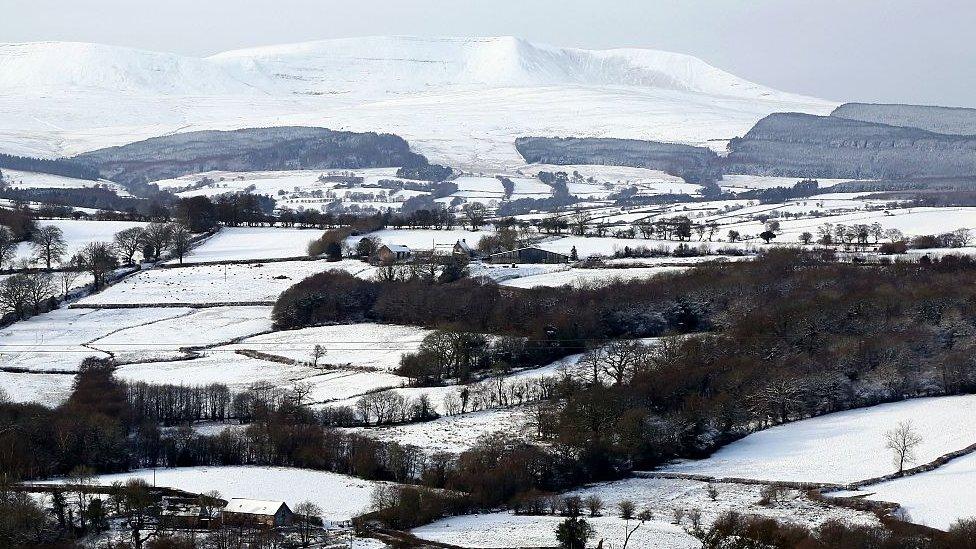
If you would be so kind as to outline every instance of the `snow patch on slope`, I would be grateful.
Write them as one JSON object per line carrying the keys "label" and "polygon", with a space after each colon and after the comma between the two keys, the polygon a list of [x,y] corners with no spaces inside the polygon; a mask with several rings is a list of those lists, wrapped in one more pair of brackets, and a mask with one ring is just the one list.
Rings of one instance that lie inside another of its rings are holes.
{"label": "snow patch on slope", "polygon": [[254,94],[257,82],[245,83],[234,78],[212,62],[202,59],[173,54],[98,44],[70,42],[37,42],[33,43],[0,44],[0,90],[15,90],[19,88],[48,90],[63,89],[99,89],[129,92],[193,95],[228,94]]}

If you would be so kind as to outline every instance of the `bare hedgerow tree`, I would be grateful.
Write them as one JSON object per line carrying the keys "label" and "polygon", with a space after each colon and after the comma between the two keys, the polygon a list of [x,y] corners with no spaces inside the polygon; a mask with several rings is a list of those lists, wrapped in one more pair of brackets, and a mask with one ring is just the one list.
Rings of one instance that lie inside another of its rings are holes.
{"label": "bare hedgerow tree", "polygon": [[300,543],[302,547],[309,547],[312,542],[320,520],[323,511],[318,505],[310,501],[303,501],[295,506],[294,511],[296,521],[295,521]]}
{"label": "bare hedgerow tree", "polygon": [[604,372],[613,379],[615,385],[620,385],[630,380],[636,372],[647,364],[649,359],[649,347],[639,341],[631,340],[615,340],[604,347],[602,366]]}
{"label": "bare hedgerow tree", "polygon": [[14,260],[16,254],[17,242],[11,230],[7,226],[0,225],[0,269]]}
{"label": "bare hedgerow tree", "polygon": [[313,360],[312,367],[314,368],[318,368],[319,361],[328,353],[325,347],[317,343],[313,348],[312,355]]}
{"label": "bare hedgerow tree", "polygon": [[898,470],[899,475],[903,473],[906,464],[912,463],[916,460],[915,449],[921,444],[923,439],[915,430],[912,421],[908,420],[899,423],[897,427],[885,433],[885,445],[893,454],[893,461]]}
{"label": "bare hedgerow tree", "polygon": [[52,225],[48,225],[39,228],[33,235],[31,244],[34,251],[40,259],[44,261],[47,269],[50,270],[53,263],[60,260],[67,250],[67,244],[62,231],[59,227]]}
{"label": "bare hedgerow tree", "polygon": [[82,268],[92,274],[94,281],[94,286],[96,289],[100,288],[104,285],[106,275],[111,271],[118,266],[118,260],[111,244],[100,242],[93,242],[86,245],[77,255],[75,261]]}
{"label": "bare hedgerow tree", "polygon": [[172,236],[172,225],[167,223],[153,222],[145,227],[144,232],[143,243],[148,245],[151,250],[153,255],[152,259],[158,261],[162,252],[169,248]]}
{"label": "bare hedgerow tree", "polygon": [[313,387],[311,383],[299,381],[294,384],[291,388],[290,395],[295,404],[300,407],[304,404],[305,399],[311,394]]}
{"label": "bare hedgerow tree", "polygon": [[59,269],[56,276],[61,289],[62,295],[66,296],[75,282],[81,277],[82,271],[75,262],[71,261],[59,263]]}
{"label": "bare hedgerow tree", "polygon": [[178,259],[181,265],[185,256],[192,249],[192,234],[189,228],[180,223],[172,223],[170,230],[170,242],[169,249]]}
{"label": "bare hedgerow tree", "polygon": [[19,320],[39,313],[44,302],[54,296],[55,289],[51,279],[50,273],[34,272],[25,271],[14,274],[4,279],[0,284],[0,311],[7,313],[14,313]]}
{"label": "bare hedgerow tree", "polygon": [[95,489],[96,480],[92,469],[82,466],[78,466],[71,471],[68,477],[68,483],[76,497],[76,503],[78,510],[78,516],[82,530],[86,529],[86,524],[87,510]]}
{"label": "bare hedgerow tree", "polygon": [[132,263],[134,255],[144,246],[144,230],[140,227],[131,227],[118,232],[114,236],[114,243],[116,248],[126,264]]}

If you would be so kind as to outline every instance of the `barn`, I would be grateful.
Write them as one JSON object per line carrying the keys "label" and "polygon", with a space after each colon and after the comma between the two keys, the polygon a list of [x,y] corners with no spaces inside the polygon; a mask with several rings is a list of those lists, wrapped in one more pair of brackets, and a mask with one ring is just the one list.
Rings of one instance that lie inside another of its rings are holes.
{"label": "barn", "polygon": [[569,256],[535,247],[530,246],[509,251],[489,255],[486,260],[491,263],[528,263],[532,264],[549,263],[565,263],[569,261]]}
{"label": "barn", "polygon": [[388,245],[384,244],[377,250],[376,254],[378,261],[384,264],[389,264],[407,260],[411,255],[411,251],[407,246],[394,244]]}
{"label": "barn", "polygon": [[263,528],[267,529],[291,525],[293,521],[293,514],[289,507],[283,501],[271,501],[240,498],[232,498],[221,512],[221,519],[224,525]]}

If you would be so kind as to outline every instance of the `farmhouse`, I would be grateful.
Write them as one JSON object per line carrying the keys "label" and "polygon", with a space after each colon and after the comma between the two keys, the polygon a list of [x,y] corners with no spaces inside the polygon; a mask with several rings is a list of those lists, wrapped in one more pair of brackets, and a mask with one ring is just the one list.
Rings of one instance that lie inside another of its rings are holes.
{"label": "farmhouse", "polygon": [[474,258],[477,254],[475,250],[467,243],[465,239],[461,239],[456,242],[453,248],[453,255],[460,256],[465,256],[470,259],[470,258]]}
{"label": "farmhouse", "polygon": [[569,257],[563,254],[553,252],[532,246],[490,255],[486,258],[488,262],[493,263],[565,263],[569,261]]}
{"label": "farmhouse", "polygon": [[289,507],[282,501],[270,501],[239,498],[232,498],[221,512],[221,518],[224,525],[252,527],[259,528],[272,528],[290,525],[293,521],[293,514]]}
{"label": "farmhouse", "polygon": [[392,263],[409,259],[411,255],[411,250],[406,246],[393,244],[389,245],[384,244],[378,249],[376,254],[378,259],[381,263]]}

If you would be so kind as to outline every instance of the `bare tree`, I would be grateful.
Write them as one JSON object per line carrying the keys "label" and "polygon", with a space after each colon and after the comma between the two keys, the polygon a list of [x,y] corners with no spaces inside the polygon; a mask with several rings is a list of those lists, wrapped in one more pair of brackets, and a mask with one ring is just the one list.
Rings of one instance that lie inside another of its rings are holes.
{"label": "bare tree", "polygon": [[14,274],[4,279],[0,284],[0,310],[16,314],[16,318],[25,318],[39,312],[43,302],[54,296],[55,290],[49,273],[33,272],[24,271]]}
{"label": "bare tree", "polygon": [[602,359],[603,371],[613,379],[615,384],[619,385],[627,381],[641,368],[648,363],[649,349],[647,345],[635,340],[617,340],[608,344],[604,349]]}
{"label": "bare tree", "polygon": [[76,261],[79,266],[91,273],[94,279],[94,288],[99,288],[104,284],[106,274],[118,266],[118,261],[113,249],[112,245],[102,242],[92,242],[85,246],[76,257]]}
{"label": "bare tree", "polygon": [[141,549],[144,543],[152,534],[148,529],[148,524],[151,514],[151,509],[155,502],[147,482],[141,479],[134,478],[128,480],[123,490],[123,505],[124,523],[129,530],[134,548]]}
{"label": "bare tree", "polygon": [[318,505],[310,501],[303,501],[295,506],[294,511],[296,522],[296,526],[300,542],[302,547],[309,547],[312,542],[323,511]]}
{"label": "bare tree", "polygon": [[77,467],[71,471],[67,480],[76,497],[79,519],[82,530],[86,529],[86,523],[87,511],[95,486],[96,482],[93,470],[87,467]]}
{"label": "bare tree", "polygon": [[57,273],[57,278],[60,284],[63,295],[66,297],[75,281],[81,276],[82,272],[73,262],[59,264],[59,270]]}
{"label": "bare tree", "polygon": [[192,234],[188,227],[180,223],[174,223],[170,225],[170,242],[169,249],[178,259],[182,265],[184,257],[192,248]]}
{"label": "bare tree", "polygon": [[313,386],[308,382],[296,382],[291,389],[291,396],[297,406],[302,406],[306,398],[311,394]]}
{"label": "bare tree", "polygon": [[884,433],[886,448],[892,451],[894,464],[898,467],[898,475],[902,474],[906,464],[912,463],[916,460],[915,450],[923,441],[922,437],[916,432],[911,421],[907,420],[899,423],[897,427]]}
{"label": "bare tree", "polygon": [[484,223],[486,213],[485,206],[477,201],[464,205],[463,210],[464,216],[471,230],[478,230]]}
{"label": "bare tree", "polygon": [[32,247],[34,251],[45,263],[47,269],[50,270],[53,263],[60,260],[67,250],[67,244],[61,229],[53,225],[48,225],[39,228],[34,234],[32,238]]}
{"label": "bare tree", "polygon": [[115,247],[127,264],[132,263],[135,253],[139,251],[144,244],[144,230],[140,227],[131,227],[115,233],[114,240]]}
{"label": "bare tree", "polygon": [[327,351],[325,347],[319,344],[316,344],[313,349],[312,354],[313,361],[312,366],[314,368],[318,368],[318,364],[321,359],[327,355]]}
{"label": "bare tree", "polygon": [[572,234],[579,236],[584,236],[586,233],[587,226],[590,221],[589,213],[585,210],[577,206],[574,210],[571,216],[572,222]]}
{"label": "bare tree", "polygon": [[17,243],[11,230],[7,226],[0,225],[0,270],[5,265],[13,261],[16,254]]}
{"label": "bare tree", "polygon": [[162,252],[169,248],[172,235],[172,226],[166,223],[154,222],[146,226],[144,230],[144,238],[143,242],[150,248],[153,256],[152,259],[158,261]]}

